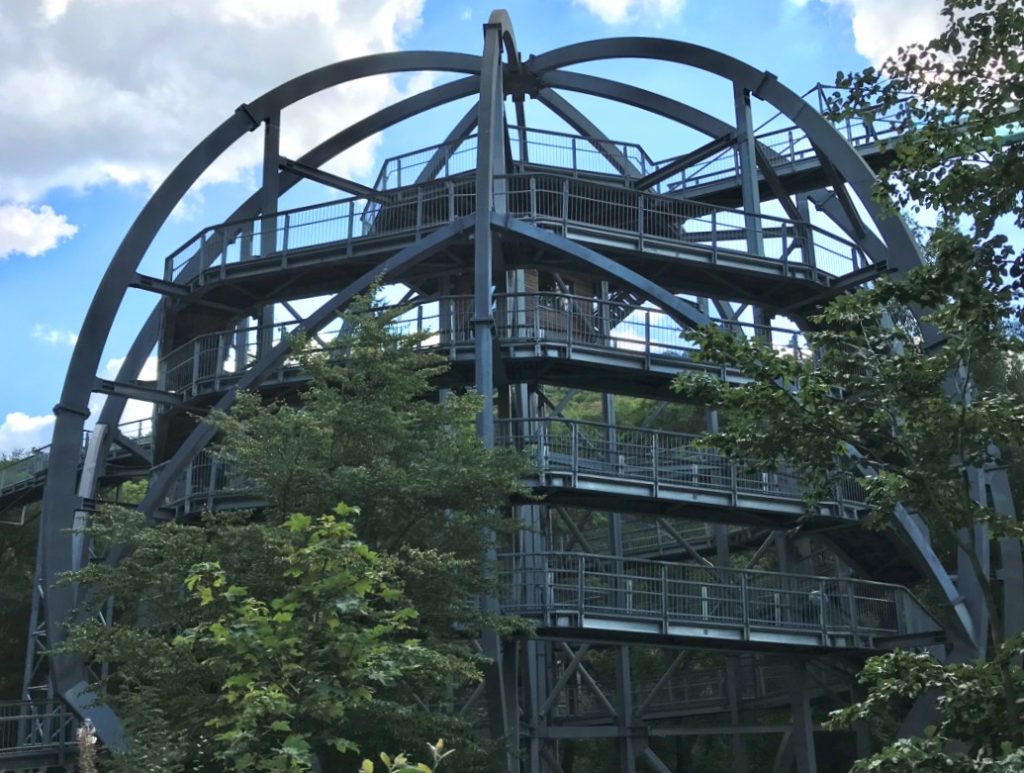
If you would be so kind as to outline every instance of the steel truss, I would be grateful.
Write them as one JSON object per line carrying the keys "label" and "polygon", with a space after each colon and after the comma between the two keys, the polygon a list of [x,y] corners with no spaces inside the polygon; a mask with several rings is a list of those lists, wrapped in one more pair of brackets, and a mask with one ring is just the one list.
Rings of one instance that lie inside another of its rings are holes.
{"label": "steel truss", "polygon": [[[866,534],[857,487],[839,487],[796,539],[786,531],[803,511],[801,491],[785,472],[751,475],[735,462],[693,447],[691,435],[659,429],[675,373],[701,370],[738,383],[738,374],[694,361],[680,333],[710,322],[774,341],[797,357],[812,356],[797,329],[772,330],[772,315],[801,321],[824,301],[885,271],[903,272],[921,263],[917,246],[899,218],[887,217],[870,195],[891,127],[884,118],[836,126],[769,73],[697,45],[664,39],[618,38],[575,44],[522,60],[507,13],[495,11],[485,26],[482,56],[445,52],[398,52],[340,62],[300,76],[243,105],[188,154],[152,196],[114,254],[86,316],[60,397],[52,446],[17,468],[0,470],[0,508],[20,502],[44,483],[35,601],[26,664],[26,701],[44,694],[92,720],[104,744],[122,743],[120,720],[90,693],[88,665],[68,655],[47,654],[61,641],[78,589],[53,583],[89,554],[76,530],[104,486],[146,469],[150,484],[139,508],[152,518],[258,501],[258,494],[206,452],[215,430],[190,418],[193,411],[230,408],[239,389],[287,387],[305,377],[288,359],[291,331],[328,341],[338,311],[379,279],[408,286],[413,310],[395,324],[434,333],[423,345],[448,354],[454,382],[475,386],[485,401],[477,429],[484,445],[512,444],[532,456],[543,503],[513,504],[511,513],[528,527],[507,554],[491,556],[504,588],[492,607],[536,620],[538,638],[502,641],[493,631],[479,645],[495,664],[461,711],[482,711],[488,731],[506,748],[506,771],[567,772],[575,745],[602,738],[614,743],[616,770],[683,770],[690,736],[723,736],[737,772],[750,767],[747,738],[764,733],[778,739],[774,770],[815,771],[815,708],[850,701],[858,658],[898,643],[934,645],[938,626],[900,584],[925,578],[948,606],[946,645],[954,657],[973,657],[984,649],[985,614],[976,589],[954,582],[911,513],[896,512],[891,535]],[[261,187],[229,217],[167,257],[163,277],[140,276],[138,263],[172,210],[209,164],[243,135],[259,129],[265,137]],[[372,75],[420,71],[450,72],[457,77],[356,122],[294,160],[280,156],[279,133],[289,105],[327,88]],[[437,145],[386,160],[373,187],[332,176],[320,168],[349,147],[399,122],[473,94],[478,101]],[[714,73],[731,89],[736,119],[729,123],[666,95],[566,68],[628,56]],[[640,109],[701,133],[706,141],[655,162],[636,144],[611,140],[566,98],[580,92]],[[127,289],[144,288],[163,298],[141,328],[115,380],[97,379],[102,350]],[[1024,604],[1019,545],[1006,544],[1002,568],[1008,621],[1019,631]],[[279,196],[307,178],[352,196],[329,204],[280,212]],[[616,421],[616,393],[659,400],[642,428],[625,429]],[[602,421],[572,422],[561,414],[578,390],[602,392]],[[129,397],[159,405],[152,431],[117,426]],[[527,98],[562,118],[576,133],[543,132],[526,125]],[[975,493],[1012,512],[1004,473],[978,473]],[[789,123],[781,130],[758,134],[750,112],[753,98],[768,102]],[[282,322],[273,313],[294,298],[326,294],[331,297],[311,315]],[[92,392],[108,394],[94,431],[83,435]],[[141,368],[155,348],[161,361],[157,383],[139,383]],[[779,202],[786,216],[764,215],[761,200]],[[833,224],[826,230],[811,222],[812,206]],[[510,97],[516,120],[505,120]]]}

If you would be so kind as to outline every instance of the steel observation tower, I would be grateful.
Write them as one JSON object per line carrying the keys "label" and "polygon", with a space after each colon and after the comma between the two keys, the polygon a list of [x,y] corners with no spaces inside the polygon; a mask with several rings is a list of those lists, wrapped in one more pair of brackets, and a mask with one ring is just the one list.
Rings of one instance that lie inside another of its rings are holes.
{"label": "steel observation tower", "polygon": [[[74,585],[54,586],[57,576],[89,560],[89,546],[74,531],[114,485],[138,477],[150,481],[140,509],[161,518],[251,503],[255,496],[207,451],[215,430],[194,418],[198,410],[230,408],[239,389],[274,389],[304,378],[288,361],[291,331],[327,336],[350,300],[378,280],[407,289],[405,326],[432,333],[424,345],[449,356],[457,377],[484,397],[479,433],[485,445],[513,444],[537,465],[530,485],[545,498],[509,510],[528,527],[497,561],[501,610],[534,621],[536,638],[482,641],[496,667],[470,701],[486,718],[486,731],[507,742],[507,771],[566,773],[588,743],[607,750],[610,770],[687,771],[698,738],[719,738],[735,772],[753,769],[753,745],[770,738],[773,771],[817,771],[816,747],[868,753],[867,733],[831,737],[817,727],[825,712],[856,697],[855,675],[865,656],[897,646],[928,646],[966,658],[984,649],[984,615],[979,595],[939,559],[913,513],[895,512],[888,532],[865,530],[862,498],[854,486],[839,489],[808,518],[797,481],[783,470],[762,474],[694,445],[695,433],[715,423],[713,414],[685,432],[664,422],[678,399],[668,385],[677,373],[698,372],[737,382],[739,374],[695,360],[683,331],[712,323],[809,357],[799,326],[828,300],[886,272],[900,274],[920,263],[918,248],[899,218],[885,216],[870,194],[894,130],[883,116],[835,125],[821,115],[820,92],[803,99],[767,72],[698,45],[665,39],[619,38],[583,42],[523,59],[506,12],[496,10],[483,27],[483,54],[403,51],[338,62],[288,81],[235,111],[184,158],[146,204],[111,260],[83,324],[59,402],[52,446],[0,472],[0,508],[9,519],[42,497],[38,561],[22,703],[0,708],[0,770],[55,764],[68,747],[77,718],[88,714],[103,742],[118,744],[121,722],[108,708],[90,708],[87,665],[69,656],[50,656],[77,597]],[[263,136],[262,186],[223,223],[209,227],[166,258],[163,276],[139,274],[140,261],[173,208],[212,161],[251,131]],[[456,77],[353,123],[294,160],[280,155],[279,136],[291,105],[324,89],[374,75],[438,70]],[[475,95],[475,104],[435,145],[387,159],[372,188],[320,168],[358,142],[439,106]],[[642,86],[576,72],[574,65],[621,58],[655,60],[711,74],[736,106],[730,121]],[[627,105],[679,124],[685,141],[668,160],[655,161],[619,127],[599,127],[571,101],[579,93]],[[158,299],[114,380],[99,378],[102,350],[128,288],[150,290]],[[283,211],[278,198],[305,179],[335,190],[327,203]],[[600,419],[569,419],[564,409],[581,393],[599,393]],[[551,132],[527,125],[525,104],[557,114],[573,131]],[[976,484],[1002,508],[1012,508],[1003,472],[991,471]],[[646,398],[651,408],[639,423],[616,420],[617,397]],[[127,399],[151,401],[153,421],[120,424]],[[924,582],[943,607],[936,621],[906,588]],[[750,107],[758,99],[778,113],[770,127],[756,129]],[[292,312],[295,299],[328,297],[307,317]],[[94,426],[85,431],[92,394],[108,395]],[[145,361],[155,352],[160,366],[156,382],[139,380]],[[1021,585],[1005,583],[1007,603],[1020,603]]]}

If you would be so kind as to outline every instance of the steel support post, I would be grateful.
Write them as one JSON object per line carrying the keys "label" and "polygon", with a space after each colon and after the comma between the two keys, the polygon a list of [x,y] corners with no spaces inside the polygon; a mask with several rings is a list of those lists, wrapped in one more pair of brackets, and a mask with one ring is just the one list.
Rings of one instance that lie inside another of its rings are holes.
{"label": "steel support post", "polygon": [[[764,242],[761,216],[761,203],[756,153],[756,141],[751,110],[751,95],[750,91],[734,83],[734,101],[736,121],[736,146],[742,205],[745,215],[746,248],[748,253],[758,256],[764,256]],[[759,307],[754,307],[754,324],[765,325],[770,321]]]}
{"label": "steel support post", "polygon": [[[493,279],[494,243],[490,215],[496,204],[503,207],[504,201],[497,176],[503,175],[505,158],[503,144],[502,25],[489,23],[484,26],[484,42],[478,111],[478,138],[476,180],[476,212],[474,222],[474,313],[472,321],[475,339],[475,385],[483,403],[478,418],[478,435],[486,448],[494,447],[494,403],[492,287]],[[517,769],[518,718],[508,705],[514,702],[516,684],[507,682],[509,670],[506,666],[507,654],[496,631],[484,631],[482,639],[483,652],[492,662],[485,676],[490,732],[493,739],[504,745],[504,770],[510,773]],[[485,599],[484,606],[494,613],[498,609],[496,599]],[[492,566],[496,558],[492,548],[487,557]]]}
{"label": "steel support post", "polygon": [[623,645],[616,648],[616,709],[618,714],[619,736],[617,740],[618,773],[636,773],[636,761],[638,749],[633,733],[632,683],[629,647]]}
{"label": "steel support post", "polygon": [[[739,656],[730,654],[725,656],[725,682],[730,722],[735,727],[741,725],[739,672]],[[743,735],[734,732],[731,736],[731,757],[730,770],[734,773],[747,773],[749,766],[746,743]],[[714,534],[716,553],[716,565],[723,567],[730,568],[730,557],[728,527],[724,524],[715,524]],[[744,612],[744,620],[748,613]]]}
{"label": "steel support post", "polygon": [[[1004,636],[1008,638],[1024,632],[1024,564],[1020,539],[1004,538],[999,540],[998,547],[1000,555],[1000,569],[998,577],[1002,586],[1002,593]],[[991,505],[996,512],[1009,519],[1016,521],[1017,516],[1005,468],[999,468],[988,471],[988,491]]]}
{"label": "steel support post", "polygon": [[809,694],[809,681],[805,661],[794,657],[791,661],[791,706],[793,726],[792,740],[795,756],[797,773],[817,773],[813,720]]}
{"label": "steel support post", "polygon": [[[278,239],[277,217],[280,188],[279,166],[280,162],[280,111],[269,116],[265,122],[262,174],[261,203],[260,209],[263,216],[261,223],[259,248],[261,257],[266,257],[276,252]],[[257,318],[259,330],[257,337],[257,358],[262,356],[273,347],[273,338],[274,308],[272,304],[260,309]]]}

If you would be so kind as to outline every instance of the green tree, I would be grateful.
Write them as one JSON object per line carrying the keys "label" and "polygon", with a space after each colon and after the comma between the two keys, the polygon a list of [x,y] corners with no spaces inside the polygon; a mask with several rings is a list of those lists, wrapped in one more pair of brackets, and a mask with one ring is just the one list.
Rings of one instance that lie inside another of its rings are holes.
{"label": "green tree", "polygon": [[[435,383],[448,367],[442,359],[423,351],[423,338],[402,336],[397,314],[362,299],[346,317],[348,332],[323,350],[298,355],[310,375],[309,385],[286,401],[265,404],[257,394],[244,395],[230,414],[218,417],[226,481],[244,481],[266,501],[255,512],[206,514],[200,523],[174,523],[146,529],[139,515],[117,509],[98,516],[90,529],[101,545],[127,545],[127,557],[116,568],[94,563],[77,574],[98,600],[112,595],[119,609],[112,627],[88,622],[73,629],[68,646],[112,667],[102,686],[128,727],[132,748],[118,764],[128,770],[308,769],[313,752],[328,770],[358,768],[357,750],[417,748],[442,734],[459,748],[459,769],[486,770],[488,750],[472,737],[472,717],[461,717],[456,708],[480,680],[485,661],[471,645],[483,626],[501,624],[480,612],[478,598],[494,591],[482,558],[506,533],[500,509],[519,488],[525,468],[519,457],[505,450],[487,451],[477,441],[474,424],[479,401],[468,394],[439,395]],[[339,500],[352,506],[332,516]]]}
{"label": "green tree", "polygon": [[[939,222],[926,245],[928,263],[896,282],[884,280],[837,299],[813,319],[807,341],[816,355],[802,360],[777,354],[766,342],[736,338],[721,330],[707,329],[696,335],[705,359],[738,368],[752,381],[733,389],[711,378],[680,378],[676,384],[681,393],[722,411],[724,430],[710,441],[736,457],[793,468],[807,485],[809,501],[828,497],[838,482],[856,480],[866,491],[871,526],[884,529],[899,504],[923,518],[942,558],[953,564],[958,552],[968,558],[988,612],[988,657],[975,663],[941,664],[927,656],[897,652],[872,659],[861,677],[870,697],[835,718],[838,725],[868,720],[891,742],[893,727],[913,702],[932,689],[939,693],[940,720],[925,737],[892,742],[877,755],[857,763],[855,770],[901,771],[911,769],[962,771],[1019,769],[1021,732],[1021,639],[1005,631],[1000,587],[979,559],[977,524],[988,527],[988,539],[1021,536],[1019,524],[987,503],[983,488],[970,486],[978,470],[1003,466],[1024,448],[1024,399],[1014,384],[1021,353],[1021,339],[1007,333],[1007,322],[1020,317],[1022,252],[1009,237],[1012,227],[1024,225],[1022,144],[1019,139],[1024,5],[1020,0],[946,1],[947,30],[930,44],[902,49],[880,69],[839,78],[833,106],[840,115],[889,115],[902,129],[879,192],[899,204],[935,209]],[[942,346],[930,346],[907,308],[925,309],[922,323],[931,326]]]}

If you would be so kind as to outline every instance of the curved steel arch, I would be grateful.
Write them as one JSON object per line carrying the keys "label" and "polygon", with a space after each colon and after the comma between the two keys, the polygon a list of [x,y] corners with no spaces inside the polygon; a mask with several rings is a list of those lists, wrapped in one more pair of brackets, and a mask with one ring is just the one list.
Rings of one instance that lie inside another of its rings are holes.
{"label": "curved steel arch", "polygon": [[[160,227],[190,187],[218,156],[239,138],[282,109],[323,89],[372,75],[425,70],[460,72],[479,75],[481,57],[450,52],[396,52],[369,56],[329,65],[288,81],[241,108],[200,142],[174,169],[149,200],[128,231],[109,264],[90,305],[70,361],[59,403],[53,408],[56,415],[41,516],[40,535],[42,550],[41,580],[48,591],[45,612],[45,631],[51,648],[63,641],[63,626],[76,603],[76,593],[71,587],[54,587],[59,575],[72,568],[74,514],[77,506],[75,483],[85,418],[89,415],[88,405],[103,348],[117,311],[141,260]],[[85,682],[84,667],[80,660],[63,654],[51,656],[51,678],[57,693],[78,711],[93,701]],[[110,727],[105,739],[116,745],[121,733],[110,717],[92,712],[100,724]]]}
{"label": "curved steel arch", "polygon": [[[765,100],[793,121],[853,188],[864,205],[871,211],[874,176],[867,164],[824,118],[810,107],[799,95],[782,85],[772,73],[759,70],[735,58],[695,44],[664,39],[663,38],[611,38],[575,44],[553,50],[530,59],[526,65],[533,76],[542,77],[550,71],[587,62],[619,58],[634,58],[656,60],[691,66],[719,76]],[[902,273],[920,264],[921,258],[916,244],[900,219],[893,217],[880,217],[882,211],[875,205],[872,216],[890,249],[893,266]]]}
{"label": "curved steel arch", "polygon": [[[320,167],[359,142],[402,121],[431,109],[475,93],[479,87],[479,76],[470,77],[438,86],[389,106],[355,123],[324,141],[301,156],[298,160],[303,165]],[[159,318],[159,309],[155,309],[144,324],[128,352],[116,378],[123,382],[137,379],[148,355],[157,342]],[[112,395],[106,400],[97,423],[111,426],[119,421],[127,398]],[[240,220],[255,217],[260,211],[262,187],[254,193],[228,216],[227,221]],[[280,193],[287,192],[302,179],[290,171],[282,171],[278,173]],[[193,255],[182,271],[183,276],[191,276],[197,269],[199,255]]]}
{"label": "curved steel arch", "polygon": [[[558,69],[581,62],[633,56],[693,66],[715,73],[771,102],[804,130],[822,156],[832,161],[868,207],[873,176],[859,155],[814,111],[770,75],[716,51],[676,41],[636,38],[601,40],[557,49],[522,63],[507,13],[495,11],[485,29],[485,57],[446,52],[402,52],[376,55],[329,65],[286,82],[237,110],[184,158],[147,203],[113,256],[88,312],[70,364],[59,404],[42,517],[43,581],[48,588],[59,573],[70,567],[75,473],[89,396],[109,329],[142,256],[172,209],[211,162],[244,134],[297,101],[326,88],[369,75],[421,70],[467,73],[471,76],[406,99],[350,126],[301,157],[301,163],[317,167],[356,142],[421,111],[478,92],[489,104],[489,127],[498,129],[502,98],[501,50],[508,55],[507,71],[527,70],[543,87],[594,94],[660,114],[715,137],[734,132],[734,127],[690,106],[633,86]],[[561,252],[616,278],[657,303],[684,325],[703,324],[708,319],[651,281],[592,250],[542,230],[478,208],[477,212],[445,227],[394,255],[335,295],[302,323],[302,330],[317,330],[355,294],[369,286],[384,269],[396,272],[419,261],[472,227],[493,233],[504,230]],[[141,508],[150,511],[161,501],[175,475],[214,435],[210,425],[199,425],[155,477]],[[59,693],[78,709],[88,701],[82,663],[66,656],[53,656],[52,676]],[[142,327],[118,378],[135,378],[158,337],[159,312],[154,312]],[[900,222],[882,221],[871,212],[894,255],[894,265],[917,263],[916,248]],[[46,625],[51,646],[61,641],[60,627],[74,604],[73,590],[56,588],[47,599]],[[289,350],[285,343],[264,354],[235,389],[258,385]],[[116,745],[118,733],[116,716],[92,711],[104,740]],[[101,415],[101,425],[116,422],[126,400],[111,396]],[[237,209],[235,216],[255,215],[262,210],[259,191]],[[281,192],[289,189],[299,178],[286,170],[277,173]],[[234,390],[221,397],[218,407],[231,406]],[[197,255],[188,264],[198,266]]]}

